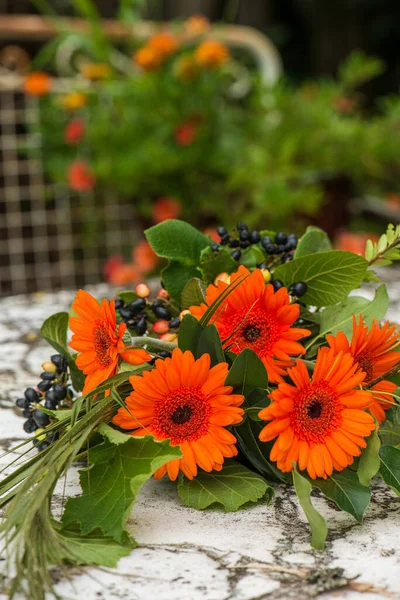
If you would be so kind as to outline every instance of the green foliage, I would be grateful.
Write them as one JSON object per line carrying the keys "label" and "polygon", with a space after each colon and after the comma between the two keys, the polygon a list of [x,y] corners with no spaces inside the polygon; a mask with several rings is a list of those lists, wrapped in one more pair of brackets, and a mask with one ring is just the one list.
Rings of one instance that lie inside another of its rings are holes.
{"label": "green foliage", "polygon": [[318,252],[323,252],[332,250],[332,246],[326,233],[318,227],[308,226],[304,235],[300,239],[293,258],[297,258]]}
{"label": "green foliage", "polygon": [[388,486],[390,486],[397,495],[400,496],[400,449],[397,447],[386,445],[382,445],[379,451],[379,454],[381,462],[379,472],[382,478]]}
{"label": "green foliage", "polygon": [[198,306],[204,302],[205,302],[205,286],[200,278],[194,278],[189,280],[182,291],[181,298],[181,306],[182,310],[188,309],[192,306]]}
{"label": "green foliage", "polygon": [[81,496],[68,499],[62,520],[65,526],[78,521],[82,535],[86,535],[99,527],[105,536],[111,537],[123,544],[127,537],[125,524],[140,489],[156,470],[167,462],[181,456],[180,447],[171,447],[168,441],[158,443],[151,437],[135,437],[115,432],[104,424],[99,430],[104,437],[104,442],[90,450],[88,468],[80,471]]}
{"label": "green foliage", "polygon": [[186,285],[191,279],[200,277],[201,273],[197,267],[190,265],[184,265],[183,263],[176,261],[170,261],[167,267],[164,268],[161,273],[161,278],[171,297],[180,305],[181,301],[181,295]]}
{"label": "green foliage", "polygon": [[250,502],[256,502],[266,496],[268,504],[273,496],[274,492],[272,487],[268,485],[264,479],[244,466],[233,461],[225,461],[222,471],[209,473],[202,471],[192,480],[182,477],[178,486],[178,493],[184,504],[198,510],[202,510],[216,504],[222,505],[226,512],[236,511],[241,507]]}
{"label": "green foliage", "polygon": [[345,299],[351,291],[359,286],[365,274],[368,264],[364,258],[349,252],[337,251],[321,252],[297,258],[290,262],[277,267],[274,272],[274,278],[282,280],[287,288],[293,283],[303,280],[308,286],[308,290],[302,299],[305,303],[319,307],[335,304]]}
{"label": "green foliage", "polygon": [[371,493],[369,488],[361,484],[356,472],[348,469],[338,472],[334,471],[332,475],[325,480],[318,478],[311,481],[313,486],[319,488],[323,494],[332,500],[343,510],[353,515],[358,521],[362,520],[365,511],[369,504]]}
{"label": "green foliage", "polygon": [[367,447],[362,452],[359,462],[357,472],[360,483],[364,486],[368,486],[372,478],[378,473],[380,466],[379,450],[380,448],[380,440],[376,430],[367,438]]}
{"label": "green foliage", "polygon": [[297,497],[311,527],[312,537],[311,544],[314,549],[324,549],[327,532],[327,526],[324,517],[315,509],[310,500],[310,496],[312,488],[311,483],[296,470],[295,468],[292,473],[293,475],[293,482]]}
{"label": "green foliage", "polygon": [[201,252],[210,245],[210,238],[202,234],[190,224],[183,221],[175,220],[170,219],[146,230],[145,233],[147,239],[154,251],[158,256],[190,266],[196,266],[199,264]]}
{"label": "green foliage", "polygon": [[386,70],[384,64],[380,59],[373,57],[369,57],[359,50],[352,53],[339,68],[338,77],[341,84],[348,90],[350,90],[358,87],[380,75]]}
{"label": "green foliage", "polygon": [[353,316],[362,315],[365,324],[370,327],[373,319],[383,319],[388,309],[389,301],[387,290],[385,285],[381,285],[376,289],[374,298],[371,302],[362,297],[352,296],[348,298],[339,304],[326,307],[321,313],[320,326],[321,332],[318,337],[324,338],[327,333],[335,334],[340,330],[350,339],[352,334],[353,324]]}
{"label": "green foliage", "polygon": [[265,390],[268,388],[268,376],[264,365],[258,355],[250,349],[246,348],[236,357],[230,369],[225,384],[233,387],[235,392],[243,395],[246,397],[256,389],[259,388]]}
{"label": "green foliage", "polygon": [[237,270],[238,266],[237,262],[232,258],[231,253],[227,248],[221,246],[218,252],[213,252],[209,246],[202,251],[200,259],[200,267],[203,280],[207,283],[213,283],[216,277],[221,273],[225,272],[229,274]]}
{"label": "green foliage", "polygon": [[393,261],[400,260],[400,225],[394,226],[390,224],[385,234],[382,234],[377,242],[372,242],[372,240],[368,240],[366,244],[365,257],[368,262],[377,266],[382,266],[391,264]]}

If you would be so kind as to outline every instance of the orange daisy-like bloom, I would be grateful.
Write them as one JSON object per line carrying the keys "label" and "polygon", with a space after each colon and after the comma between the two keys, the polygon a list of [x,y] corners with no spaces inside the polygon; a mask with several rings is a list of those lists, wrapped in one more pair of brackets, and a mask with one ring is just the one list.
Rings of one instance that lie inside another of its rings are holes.
{"label": "orange daisy-like bloom", "polygon": [[[290,356],[303,354],[306,350],[296,341],[310,334],[310,330],[290,327],[299,318],[300,308],[298,304],[290,304],[290,298],[286,288],[281,288],[276,293],[271,285],[265,285],[263,276],[259,268],[251,272],[241,265],[236,273],[231,276],[231,284],[240,279],[244,279],[228,296],[217,310],[212,319],[218,330],[225,348],[229,346],[231,351],[238,354],[245,348],[249,348],[256,352],[263,362],[267,370],[270,382],[277,383],[282,381],[282,376],[286,374],[286,369],[291,363]],[[228,287],[228,283],[219,280],[216,285],[209,285],[206,291],[206,304],[191,307],[190,311],[196,318],[200,319],[209,307]]]}
{"label": "orange daisy-like bloom", "polygon": [[[335,336],[328,334],[327,339],[329,346],[338,352],[350,353],[359,367],[364,371],[366,375],[364,383],[368,383],[384,374],[392,368],[400,361],[400,353],[394,350],[400,342],[395,326],[390,326],[388,321],[381,327],[378,321],[374,319],[370,332],[364,324],[361,315],[358,323],[353,316],[353,332],[350,344],[342,331]],[[382,380],[371,388],[374,400],[368,408],[380,424],[385,418],[385,411],[392,407],[389,394],[394,393],[397,388],[396,384],[387,380]]]}
{"label": "orange daisy-like bloom", "polygon": [[76,91],[68,94],[61,98],[61,103],[64,109],[71,111],[77,110],[84,107],[87,103],[87,98],[86,94]]}
{"label": "orange daisy-like bloom", "polygon": [[184,26],[187,33],[191,36],[196,36],[201,35],[207,32],[211,28],[211,24],[207,17],[201,14],[195,14],[188,18],[185,22]]}
{"label": "orange daisy-like bloom", "polygon": [[244,396],[231,393],[233,388],[224,384],[228,373],[228,364],[220,363],[210,369],[210,356],[206,354],[196,361],[190,351],[183,352],[179,349],[174,349],[171,358],[156,361],[154,370],[129,378],[134,390],[126,400],[127,410],[121,408],[112,421],[122,428],[132,430],[134,436],[152,435],[158,441],[169,439],[172,446],[180,446],[183,456],[179,459],[172,460],[155,472],[155,478],[159,479],[167,473],[171,480],[175,480],[180,470],[190,479],[196,476],[198,466],[208,472],[221,469],[225,457],[237,456],[236,438],[224,427],[240,423],[244,412],[240,407],[244,400]]}
{"label": "orange daisy-like bloom", "polygon": [[78,317],[71,317],[69,321],[70,328],[74,334],[70,343],[71,348],[80,353],[76,360],[77,367],[87,376],[83,390],[84,394],[93,389],[116,373],[120,358],[131,365],[139,365],[151,359],[151,355],[143,349],[127,349],[122,339],[126,329],[126,323],[121,323],[117,326],[114,299],[109,302],[104,298],[101,305],[88,293],[83,290],[79,290],[71,307]]}
{"label": "orange daisy-like bloom", "polygon": [[160,56],[164,59],[168,57],[176,51],[178,47],[178,43],[176,38],[170,33],[166,32],[159,32],[151,37],[148,41],[147,46],[152,49]]}
{"label": "orange daisy-like bloom", "polygon": [[227,61],[230,57],[228,49],[220,42],[216,40],[207,40],[198,46],[195,52],[195,57],[198,63],[203,67],[211,68],[220,66]]}
{"label": "orange daisy-like bloom", "polygon": [[141,48],[134,53],[133,59],[139,67],[146,71],[155,70],[159,68],[163,61],[163,57],[153,48],[147,45]]}
{"label": "orange daisy-like bloom", "polygon": [[51,88],[51,79],[47,73],[41,72],[33,72],[26,77],[24,81],[23,88],[25,93],[29,95],[38,96],[44,96],[48,94]]}
{"label": "orange daisy-like bloom", "polygon": [[311,381],[305,363],[300,360],[287,372],[294,385],[283,382],[269,395],[273,402],[259,413],[259,418],[272,421],[262,429],[259,437],[261,441],[266,442],[278,437],[271,450],[270,459],[277,462],[278,468],[284,472],[292,471],[294,462],[298,464],[300,470],[306,470],[311,478],[331,476],[334,468],[339,471],[350,465],[366,446],[365,438],[376,428],[373,417],[363,410],[370,406],[372,398],[370,392],[354,388],[364,381],[365,373],[361,371],[349,353],[336,353],[333,349],[321,348],[318,353],[314,371]]}
{"label": "orange daisy-like bloom", "polygon": [[80,69],[81,73],[85,78],[90,80],[95,81],[101,80],[109,78],[112,74],[112,70],[111,66],[106,63],[84,63]]}

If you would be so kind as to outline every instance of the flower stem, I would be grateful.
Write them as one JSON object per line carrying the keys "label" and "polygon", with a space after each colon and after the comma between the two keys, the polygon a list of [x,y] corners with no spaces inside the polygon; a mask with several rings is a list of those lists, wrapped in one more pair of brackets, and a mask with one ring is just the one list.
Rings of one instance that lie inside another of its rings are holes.
{"label": "flower stem", "polygon": [[154,338],[147,336],[142,336],[138,337],[131,337],[131,345],[125,349],[129,349],[146,346],[147,344],[158,350],[165,350],[170,352],[177,347],[177,343],[165,341]]}
{"label": "flower stem", "polygon": [[396,374],[400,371],[400,360],[394,367],[380,376],[374,379],[368,383],[364,386],[363,385],[363,389],[369,389],[371,388],[381,381],[392,376]]}

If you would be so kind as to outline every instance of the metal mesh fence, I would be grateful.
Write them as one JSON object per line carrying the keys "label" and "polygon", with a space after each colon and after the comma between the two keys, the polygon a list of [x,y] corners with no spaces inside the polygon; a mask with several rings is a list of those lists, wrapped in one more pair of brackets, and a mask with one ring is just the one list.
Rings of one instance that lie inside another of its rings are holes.
{"label": "metal mesh fence", "polygon": [[[63,187],[46,182],[40,157],[40,138],[28,134],[26,124],[40,119],[38,103],[32,98],[28,98],[18,91],[5,90],[0,93],[0,295],[32,292],[70,287],[77,287],[100,281],[103,263],[112,254],[127,255],[133,246],[132,232],[134,220],[134,208],[132,202],[118,200],[113,194],[102,193],[78,195],[72,193]],[[32,158],[32,149],[37,150]]]}

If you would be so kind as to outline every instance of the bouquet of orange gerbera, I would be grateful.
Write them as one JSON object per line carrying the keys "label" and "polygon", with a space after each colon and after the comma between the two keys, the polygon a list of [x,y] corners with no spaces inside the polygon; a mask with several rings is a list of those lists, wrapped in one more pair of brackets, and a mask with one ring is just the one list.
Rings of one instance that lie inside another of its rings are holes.
{"label": "bouquet of orange gerbera", "polygon": [[[390,226],[376,244],[368,241],[365,256],[333,249],[324,231],[310,226],[302,237],[273,231],[251,231],[241,222],[233,233],[220,226],[218,244],[183,221],[168,220],[149,229],[145,236],[156,254],[166,261],[158,291],[143,283],[100,303],[84,290],[78,291],[70,313],[56,313],[45,322],[40,333],[57,351],[44,365],[37,388],[28,388],[17,402],[27,420],[23,425],[40,452],[16,468],[0,484],[0,502],[8,515],[1,528],[17,573],[10,596],[19,590],[35,600],[52,590],[47,564],[99,564],[112,566],[136,545],[124,527],[141,485],[152,476],[176,481],[182,503],[200,510],[219,503],[226,511],[236,511],[245,503],[272,500],[275,485],[293,485],[311,526],[313,547],[323,549],[327,533],[326,523],[309,501],[313,486],[360,521],[370,501],[370,482],[376,475],[400,495],[400,409],[396,393],[400,368],[398,327],[384,320],[389,302],[387,290],[371,267],[388,264],[400,258],[400,226]],[[80,476],[82,495],[68,500],[61,521],[55,521],[49,508],[54,486],[74,461],[86,461]],[[364,282],[377,283],[373,300],[350,294]],[[67,343],[67,329],[73,334]]]}

